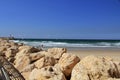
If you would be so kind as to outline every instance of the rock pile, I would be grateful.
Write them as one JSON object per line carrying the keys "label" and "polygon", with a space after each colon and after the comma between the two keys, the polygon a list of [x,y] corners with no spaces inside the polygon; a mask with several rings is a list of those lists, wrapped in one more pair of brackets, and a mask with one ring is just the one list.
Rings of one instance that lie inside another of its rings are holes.
{"label": "rock pile", "polygon": [[120,79],[120,62],[116,62],[111,59],[112,58],[105,57],[101,58],[93,56],[88,56],[80,60],[81,59],[77,56],[73,54],[67,53],[67,49],[63,48],[50,48],[46,51],[30,46],[25,45],[21,43],[15,43],[11,41],[5,40],[0,39],[0,55],[5,57],[7,59],[19,70],[26,80],[116,80]]}
{"label": "rock pile", "polygon": [[88,56],[83,59],[76,65],[75,66],[72,71],[72,73],[71,80],[116,80],[120,79],[120,62],[115,62],[106,58],[102,57],[104,58],[100,58],[93,56]]}

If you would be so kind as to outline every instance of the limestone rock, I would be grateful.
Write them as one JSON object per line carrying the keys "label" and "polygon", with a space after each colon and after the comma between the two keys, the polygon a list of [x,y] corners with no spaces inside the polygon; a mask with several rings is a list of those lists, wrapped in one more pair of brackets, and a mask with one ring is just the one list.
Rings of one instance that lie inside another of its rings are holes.
{"label": "limestone rock", "polygon": [[4,56],[5,54],[5,50],[6,52],[7,48],[8,47],[2,46],[0,48],[0,55]]}
{"label": "limestone rock", "polygon": [[40,53],[31,53],[30,55],[31,63],[32,63],[38,60],[43,57],[44,57],[44,55]]}
{"label": "limestone rock", "polygon": [[24,46],[24,44],[22,43],[18,43],[19,48],[20,46]]}
{"label": "limestone rock", "polygon": [[40,51],[39,53],[46,56],[53,57],[53,56],[50,52],[44,51]]}
{"label": "limestone rock", "polygon": [[[106,80],[110,79],[110,78],[114,80],[115,79],[120,79],[120,72],[119,74],[120,71],[118,69],[119,65],[118,65],[109,59],[107,59],[103,57],[104,58],[100,58],[93,56],[88,56],[84,58],[73,68],[71,80],[75,80],[74,79],[77,75],[82,76],[81,69],[82,68],[78,66],[81,65],[87,70],[82,71],[84,72],[82,73],[86,73],[87,76],[88,74],[89,80]],[[79,72],[79,74],[74,74],[78,72]],[[84,71],[87,71],[87,73],[85,72]],[[83,80],[85,79],[80,79]]]}
{"label": "limestone rock", "polygon": [[49,51],[48,52],[52,54],[54,58],[59,60],[60,58],[63,54],[64,53],[68,52],[67,51],[67,49],[65,48],[51,48],[47,50]]}
{"label": "limestone rock", "polygon": [[20,58],[15,60],[15,67],[20,71],[24,68],[30,64],[30,60],[29,56],[23,56]]}
{"label": "limestone rock", "polygon": [[110,76],[113,78],[119,78],[120,80],[120,62],[116,61],[113,62],[114,67],[115,68],[113,68],[108,71]]}
{"label": "limestone rock", "polygon": [[31,64],[29,65],[22,69],[24,70],[20,71],[23,73],[24,72],[31,72],[35,67],[35,65],[33,64]]}
{"label": "limestone rock", "polygon": [[18,50],[10,49],[5,52],[5,55],[8,59],[10,57],[14,57],[16,55],[17,51]]}
{"label": "limestone rock", "polygon": [[14,57],[9,57],[8,60],[9,62],[14,63],[15,59]]}
{"label": "limestone rock", "polygon": [[66,76],[70,76],[71,73],[74,66],[80,61],[79,57],[75,56],[77,55],[68,54],[70,53],[66,53],[64,54],[63,54],[58,63],[59,66],[62,71]]}
{"label": "limestone rock", "polygon": [[25,79],[25,80],[29,80],[29,76],[32,71],[35,67],[35,65],[33,64],[31,64],[27,66],[21,71],[22,76],[23,75]]}
{"label": "limestone rock", "polygon": [[29,77],[31,72],[24,72],[22,73],[21,73],[25,79],[25,80],[29,80]]}
{"label": "limestone rock", "polygon": [[89,78],[89,77],[87,69],[79,63],[73,68],[71,75],[71,79],[69,80],[92,80],[90,79]]}
{"label": "limestone rock", "polygon": [[[45,67],[41,69],[34,69],[31,73],[29,77],[29,80],[66,80],[65,77],[61,71],[57,71],[56,68],[55,68],[51,66],[46,66],[48,67]],[[36,75],[36,73],[37,73],[37,74]]]}
{"label": "limestone rock", "polygon": [[8,42],[3,45],[6,46],[8,48],[9,48],[13,45],[10,44],[10,42]]}
{"label": "limestone rock", "polygon": [[0,47],[0,52],[6,51],[7,49],[7,47],[3,46]]}
{"label": "limestone rock", "polygon": [[30,52],[31,47],[29,46],[23,46],[19,47],[19,52],[16,54],[15,59],[18,60],[22,57],[30,54],[29,52]]}
{"label": "limestone rock", "polygon": [[34,47],[30,46],[20,46],[19,48],[20,52],[22,49],[24,53],[33,53],[41,51],[40,50]]}
{"label": "limestone rock", "polygon": [[32,53],[36,51],[39,51],[35,48],[30,46],[21,46],[19,47],[19,51],[16,55],[15,58],[18,59],[21,57],[25,56],[26,55],[30,55],[30,53]]}
{"label": "limestone rock", "polygon": [[41,68],[45,67],[46,66],[54,66],[55,62],[55,59],[52,57],[46,56],[39,59],[39,60],[35,62],[35,66],[40,69]]}

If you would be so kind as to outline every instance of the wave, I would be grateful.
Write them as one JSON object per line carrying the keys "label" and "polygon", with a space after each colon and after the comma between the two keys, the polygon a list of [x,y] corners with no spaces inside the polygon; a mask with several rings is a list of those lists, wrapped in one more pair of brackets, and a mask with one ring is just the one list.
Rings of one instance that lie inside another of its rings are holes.
{"label": "wave", "polygon": [[30,41],[18,40],[14,40],[14,42],[21,43],[23,43],[27,45],[34,46],[39,46],[43,45],[45,47],[115,47],[120,48],[120,42],[114,42],[116,43],[112,42],[102,42],[90,43],[88,42],[84,43],[86,42],[82,43],[84,42],[77,43],[73,43],[61,42],[47,41]]}

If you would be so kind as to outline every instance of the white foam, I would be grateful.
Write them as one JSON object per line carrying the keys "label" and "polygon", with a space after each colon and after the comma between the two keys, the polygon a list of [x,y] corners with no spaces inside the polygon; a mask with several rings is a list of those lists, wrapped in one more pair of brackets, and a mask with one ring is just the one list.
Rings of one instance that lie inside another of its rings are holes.
{"label": "white foam", "polygon": [[116,43],[105,42],[91,43],[72,43],[60,42],[46,41],[26,41],[14,40],[14,42],[22,43],[33,46],[37,46],[44,45],[46,47],[119,47],[120,49],[120,42]]}

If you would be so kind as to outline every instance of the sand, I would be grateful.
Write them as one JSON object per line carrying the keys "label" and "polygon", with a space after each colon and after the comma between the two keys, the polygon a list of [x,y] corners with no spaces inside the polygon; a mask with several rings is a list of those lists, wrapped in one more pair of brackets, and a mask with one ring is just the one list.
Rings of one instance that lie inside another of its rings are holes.
{"label": "sand", "polygon": [[82,58],[89,55],[94,55],[100,57],[106,57],[107,56],[113,58],[115,60],[119,60],[120,62],[120,48],[68,48],[68,53],[70,53],[75,54],[81,58]]}

